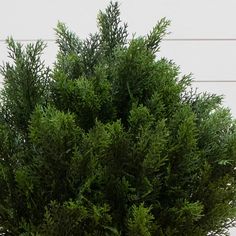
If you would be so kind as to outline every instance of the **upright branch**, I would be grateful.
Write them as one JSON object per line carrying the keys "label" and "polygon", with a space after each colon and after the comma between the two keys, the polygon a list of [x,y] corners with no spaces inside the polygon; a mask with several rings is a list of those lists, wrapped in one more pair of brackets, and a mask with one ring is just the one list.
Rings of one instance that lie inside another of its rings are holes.
{"label": "upright branch", "polygon": [[64,23],[60,22],[58,22],[57,26],[55,29],[57,37],[56,43],[58,44],[60,53],[67,54],[72,52],[76,52],[78,53],[80,51],[82,44],[81,42],[75,33],[71,32]]}
{"label": "upright branch", "polygon": [[37,103],[44,104],[47,102],[48,96],[49,72],[51,71],[45,65],[44,61],[42,61],[41,56],[46,46],[42,41],[38,41],[34,44],[29,44],[24,48],[22,44],[15,42],[11,37],[7,41],[9,56],[13,63],[8,62],[1,66],[0,71],[3,76],[4,83],[4,88],[1,92],[1,114],[16,130],[25,132],[27,128],[29,118]]}
{"label": "upright branch", "polygon": [[113,51],[115,47],[124,45],[127,41],[128,34],[127,29],[127,25],[125,22],[123,25],[121,24],[120,13],[118,2],[111,2],[104,12],[100,12],[98,16],[98,26],[101,37],[101,42],[105,50],[106,55],[110,55]]}
{"label": "upright branch", "polygon": [[160,48],[160,43],[164,37],[168,34],[167,29],[167,28],[170,24],[170,21],[165,18],[162,18],[156,25],[152,30],[146,37],[146,42],[147,48],[151,50],[154,53],[158,52]]}

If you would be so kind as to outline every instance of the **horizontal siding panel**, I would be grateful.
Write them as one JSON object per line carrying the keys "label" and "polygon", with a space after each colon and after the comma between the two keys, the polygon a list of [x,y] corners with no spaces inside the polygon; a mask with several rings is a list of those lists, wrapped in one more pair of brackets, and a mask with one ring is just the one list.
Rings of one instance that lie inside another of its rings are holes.
{"label": "horizontal siding panel", "polygon": [[55,28],[58,21],[64,22],[73,30],[79,33],[81,37],[83,37],[96,30],[96,19],[99,9],[103,9],[110,1],[96,1],[92,0],[82,1],[75,0],[65,1],[53,1],[43,0],[39,1],[25,0],[21,1],[5,1],[1,3],[0,26],[0,38],[4,39],[11,35],[15,38],[27,39],[38,38],[54,38],[55,33],[53,28]]}
{"label": "horizontal siding panel", "polygon": [[[120,0],[122,19],[128,22],[130,34],[135,32],[139,35],[146,34],[156,23],[160,18],[165,17],[172,21],[171,27],[168,29],[172,32],[171,37],[178,38],[194,38],[198,37],[215,38],[220,38],[224,37],[229,38],[236,38],[236,30],[235,26],[236,18],[235,10],[236,6],[236,0],[230,0],[225,1],[221,0],[200,0],[196,1],[182,0],[151,0],[147,1],[127,0]],[[5,1],[1,4],[0,25],[0,38],[4,40],[7,36],[12,35],[16,38],[54,38],[54,33],[53,28],[55,27],[58,20],[65,22],[70,28],[79,33],[80,37],[85,37],[88,33],[96,31],[96,19],[99,9],[104,9],[110,0],[100,1],[89,0],[85,1],[72,0],[68,1],[53,1],[43,0],[39,1],[25,0],[21,1]]]}
{"label": "horizontal siding panel", "polygon": [[195,80],[236,80],[236,41],[226,41],[228,42],[220,41],[164,41],[161,46],[161,50],[158,57],[166,57],[173,60],[177,65],[180,65],[181,71],[186,74],[193,73]]}

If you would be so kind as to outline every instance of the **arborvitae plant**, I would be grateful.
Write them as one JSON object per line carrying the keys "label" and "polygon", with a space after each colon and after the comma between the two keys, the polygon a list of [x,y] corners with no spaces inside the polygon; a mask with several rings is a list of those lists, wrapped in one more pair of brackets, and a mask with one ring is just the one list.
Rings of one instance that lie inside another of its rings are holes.
{"label": "arborvitae plant", "polygon": [[126,24],[121,24],[119,7],[116,2],[109,4],[106,10],[98,14],[98,33],[91,35],[85,40],[80,39],[63,24],[59,23],[56,29],[57,41],[59,48],[54,68],[49,70],[41,59],[41,55],[45,46],[41,41],[24,47],[11,39],[7,40],[11,62],[3,65],[1,71],[4,78],[4,86],[1,92],[0,127],[0,227],[1,235],[84,236],[115,235],[126,236],[183,236],[226,235],[228,229],[236,221],[235,206],[236,130],[235,123],[228,109],[222,106],[222,97],[208,93],[200,94],[191,89],[191,76],[181,76],[178,66],[166,59],[157,60],[161,40],[165,36],[169,21],[161,19],[147,36],[129,38]]}

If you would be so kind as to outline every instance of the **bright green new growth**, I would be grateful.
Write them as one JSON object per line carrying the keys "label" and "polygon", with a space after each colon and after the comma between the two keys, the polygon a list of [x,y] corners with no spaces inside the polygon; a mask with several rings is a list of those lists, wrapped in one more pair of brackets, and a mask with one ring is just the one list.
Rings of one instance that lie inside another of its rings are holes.
{"label": "bright green new growth", "polygon": [[7,41],[11,63],[5,64],[0,68],[5,82],[1,92],[0,123],[0,234],[9,235],[74,236],[116,236],[184,236],[227,235],[227,230],[235,221],[235,207],[236,127],[229,111],[221,105],[221,97],[209,94],[199,94],[191,89],[191,76],[180,76],[179,68],[171,61],[164,59],[157,60],[156,56],[169,23],[166,19],[161,19],[148,35],[128,40],[127,25],[121,23],[119,7],[117,3],[110,3],[106,10],[98,14],[98,33],[90,35],[87,39],[81,40],[62,23],[58,23],[56,31],[59,50],[54,68],[50,71],[41,59],[41,55],[45,46],[41,41],[24,47],[11,39]]}

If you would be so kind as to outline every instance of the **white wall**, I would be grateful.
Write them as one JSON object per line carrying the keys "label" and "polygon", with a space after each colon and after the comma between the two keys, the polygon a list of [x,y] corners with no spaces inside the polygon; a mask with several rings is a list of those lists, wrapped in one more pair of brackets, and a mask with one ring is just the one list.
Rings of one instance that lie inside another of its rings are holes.
{"label": "white wall", "polygon": [[[121,6],[122,18],[129,23],[129,30],[131,33],[135,32],[139,35],[146,34],[155,24],[162,17],[166,17],[173,22],[169,30],[173,33],[167,37],[174,39],[208,39],[210,40],[174,41],[163,41],[160,55],[174,60],[177,64],[181,66],[183,73],[193,73],[196,80],[200,81],[225,80],[224,82],[198,82],[193,84],[203,91],[207,91],[225,95],[225,104],[231,108],[234,116],[236,117],[236,105],[234,101],[236,86],[236,82],[225,82],[232,80],[236,80],[236,40],[231,40],[236,38],[236,13],[235,15],[236,4],[236,0],[145,0],[120,0]],[[7,36],[11,35],[16,39],[55,39],[55,35],[53,30],[58,20],[65,22],[71,29],[79,34],[83,38],[90,32],[96,32],[96,15],[99,9],[104,9],[109,0],[88,0],[84,1],[80,0],[43,0],[39,1],[33,0],[0,0],[1,5],[0,24],[0,39],[6,39]],[[56,51],[56,47],[53,42],[48,42],[48,47],[45,52],[44,57],[49,65],[54,61]],[[7,54],[4,42],[0,40],[0,62],[6,59]],[[216,39],[229,39],[227,40],[214,40]]]}

